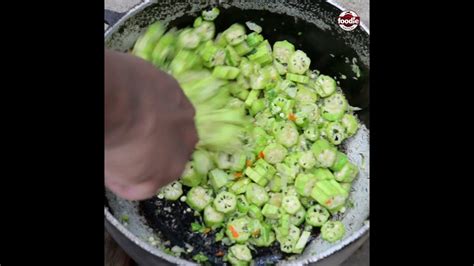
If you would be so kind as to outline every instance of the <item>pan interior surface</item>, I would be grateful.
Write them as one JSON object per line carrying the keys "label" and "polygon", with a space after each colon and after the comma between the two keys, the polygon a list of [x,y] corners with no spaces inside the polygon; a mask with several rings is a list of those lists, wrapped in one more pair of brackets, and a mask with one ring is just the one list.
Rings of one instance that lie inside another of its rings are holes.
{"label": "pan interior surface", "polygon": [[[338,217],[346,227],[346,237],[338,244],[330,244],[317,237],[307,246],[302,255],[289,256],[279,264],[296,265],[307,262],[316,261],[333,253],[367,231],[369,212],[369,111],[368,86],[369,70],[368,53],[369,35],[360,27],[352,32],[344,32],[337,24],[337,17],[340,11],[330,4],[317,1],[248,1],[236,1],[219,5],[221,13],[216,20],[216,32],[220,32],[235,22],[245,25],[245,21],[252,21],[263,27],[262,35],[271,43],[281,40],[287,40],[295,44],[296,48],[305,51],[311,59],[311,69],[317,69],[324,74],[336,77],[350,104],[363,109],[357,113],[363,124],[356,135],[343,143],[343,148],[352,162],[359,166],[360,172],[353,185],[349,199],[354,206]],[[175,26],[179,28],[191,25],[194,19],[200,11],[209,7],[198,3],[191,4],[184,1],[162,1],[164,2],[139,7],[106,32],[105,46],[123,52],[129,51],[138,37],[149,24],[161,19],[171,27]],[[163,251],[169,244],[171,235],[165,236],[153,224],[149,215],[143,215],[147,203],[122,200],[106,189],[106,217],[121,231],[138,245],[153,254],[174,263],[181,265],[193,263],[188,260],[177,258]],[[126,227],[120,221],[124,214],[129,218]]]}

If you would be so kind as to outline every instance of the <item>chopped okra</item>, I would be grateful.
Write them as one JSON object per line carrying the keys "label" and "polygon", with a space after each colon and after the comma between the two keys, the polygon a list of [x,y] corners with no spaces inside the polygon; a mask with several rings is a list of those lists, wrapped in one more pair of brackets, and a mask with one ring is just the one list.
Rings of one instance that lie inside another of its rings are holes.
{"label": "chopped okra", "polygon": [[323,225],[321,229],[321,235],[324,240],[331,242],[335,242],[339,240],[344,236],[345,232],[345,228],[341,221],[329,221],[324,224]]}
{"label": "chopped okra", "polygon": [[[189,229],[197,234],[216,229],[216,240],[226,244],[228,248],[222,253],[227,262],[233,265],[249,265],[253,262],[250,250],[271,246],[277,241],[281,250],[286,253],[301,254],[311,238],[312,228],[321,227],[321,239],[334,243],[344,237],[345,229],[342,222],[330,220],[336,212],[341,212],[346,207],[353,181],[358,177],[359,168],[340,148],[342,143],[356,134],[360,126],[358,118],[353,112],[358,110],[350,106],[335,78],[316,70],[312,60],[304,51],[296,49],[295,44],[285,40],[270,43],[259,26],[252,22],[246,22],[247,28],[236,22],[220,33],[216,32],[216,18],[221,12],[216,6],[201,13],[190,26],[183,29],[174,28],[167,30],[161,22],[153,23],[137,41],[133,49],[133,54],[151,62],[155,66],[173,75],[179,83],[196,110],[195,122],[199,137],[199,141],[195,151],[178,181],[173,182],[160,190],[158,197],[163,200],[175,201],[179,199],[195,211],[197,219]],[[192,258],[198,262],[205,262],[209,258],[200,253]]]}

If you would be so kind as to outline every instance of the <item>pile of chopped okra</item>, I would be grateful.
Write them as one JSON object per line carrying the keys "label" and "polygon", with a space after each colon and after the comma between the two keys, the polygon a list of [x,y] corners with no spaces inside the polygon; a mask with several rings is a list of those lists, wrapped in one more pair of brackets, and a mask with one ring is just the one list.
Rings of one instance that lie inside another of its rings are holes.
{"label": "pile of chopped okra", "polygon": [[[214,20],[219,14],[217,7],[203,12],[200,17],[196,18],[192,27],[168,30],[159,22],[153,23],[137,41],[132,52],[175,77],[196,109],[196,123],[200,141],[181,178],[161,190],[157,196],[171,201],[180,200],[186,202],[205,223],[197,226],[220,232],[219,238],[229,246],[224,259],[233,265],[248,265],[253,259],[249,248],[268,247],[276,240],[284,253],[301,253],[307,244],[312,227],[321,227],[321,238],[332,243],[339,240],[345,235],[345,227],[340,221],[330,220],[333,214],[344,211],[352,183],[358,174],[358,169],[338,147],[343,141],[356,133],[359,127],[359,123],[341,90],[333,78],[310,69],[311,58],[288,41],[278,41],[271,45],[261,34],[261,27],[253,23],[246,23],[249,31],[242,25],[234,24],[216,36]],[[182,186],[192,187],[184,196]]]}

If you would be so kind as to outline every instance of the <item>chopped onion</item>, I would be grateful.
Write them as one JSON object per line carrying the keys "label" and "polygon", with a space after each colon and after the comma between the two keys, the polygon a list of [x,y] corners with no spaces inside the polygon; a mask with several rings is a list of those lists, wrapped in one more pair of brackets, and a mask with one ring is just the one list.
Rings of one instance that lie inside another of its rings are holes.
{"label": "chopped onion", "polygon": [[249,29],[257,33],[261,33],[262,31],[262,27],[253,22],[249,21],[247,21],[246,24]]}

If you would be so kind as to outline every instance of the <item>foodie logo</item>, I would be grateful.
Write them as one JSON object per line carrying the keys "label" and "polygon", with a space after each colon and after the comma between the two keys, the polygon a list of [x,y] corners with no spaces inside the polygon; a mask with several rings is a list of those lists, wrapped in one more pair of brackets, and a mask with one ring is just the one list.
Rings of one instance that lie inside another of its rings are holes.
{"label": "foodie logo", "polygon": [[343,12],[339,15],[338,19],[338,23],[341,28],[346,31],[351,31],[358,27],[360,23],[360,18],[355,12],[348,10]]}

